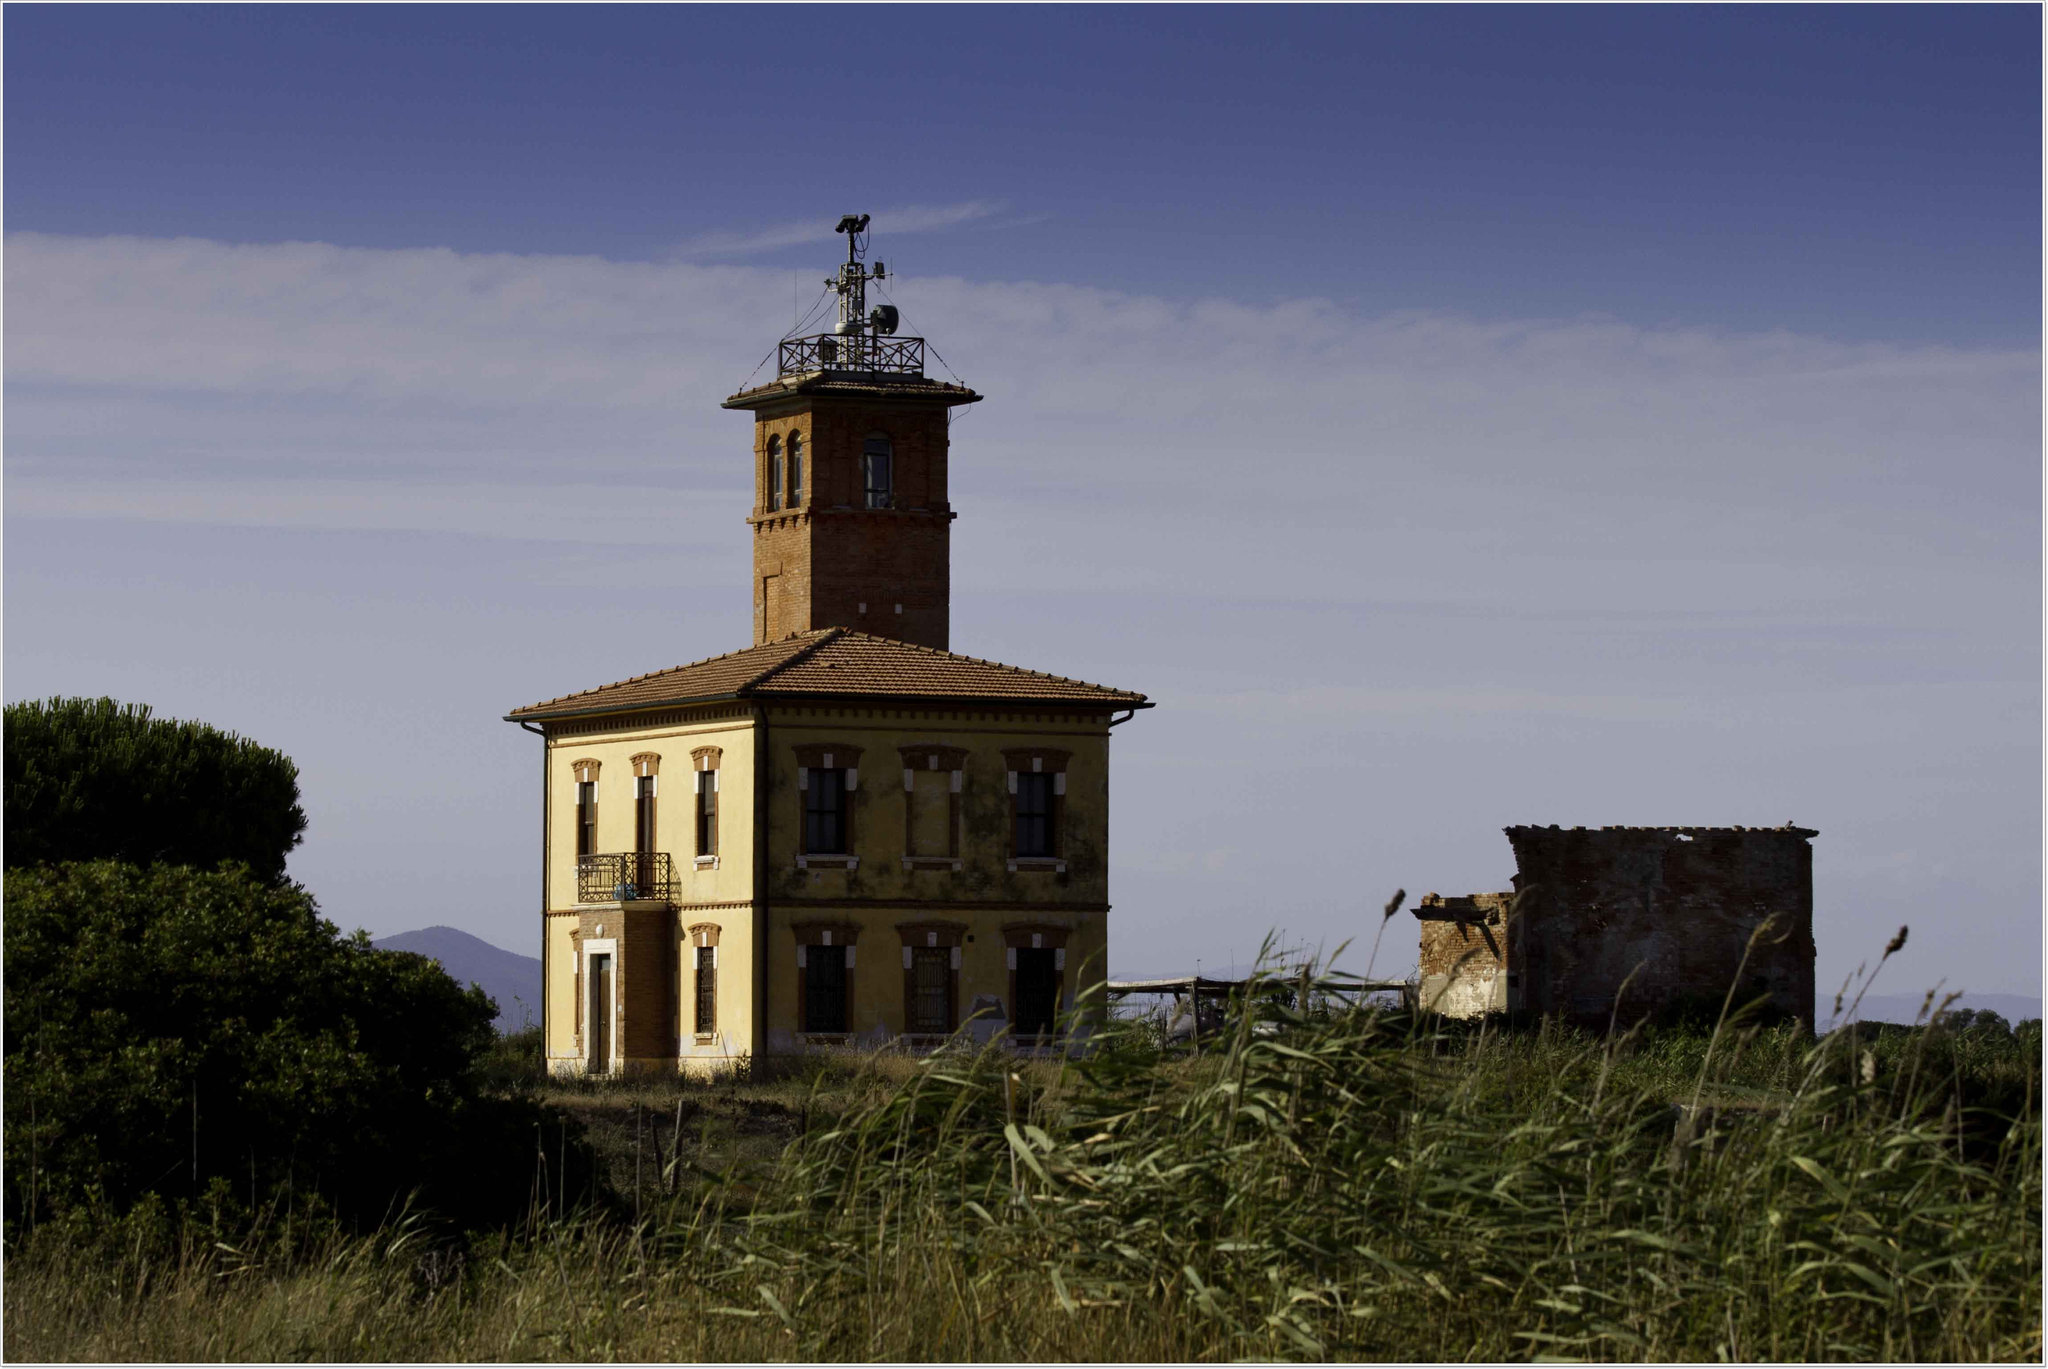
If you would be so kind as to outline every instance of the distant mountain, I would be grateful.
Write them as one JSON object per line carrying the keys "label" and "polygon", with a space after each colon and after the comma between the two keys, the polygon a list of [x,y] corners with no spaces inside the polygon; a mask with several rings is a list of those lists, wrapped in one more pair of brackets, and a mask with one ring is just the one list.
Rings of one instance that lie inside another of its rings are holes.
{"label": "distant mountain", "polygon": [[465,932],[447,926],[437,926],[398,934],[372,942],[379,949],[419,953],[437,961],[457,983],[478,985],[497,1002],[499,1012],[496,1025],[501,1032],[517,1031],[529,1022],[539,1023],[542,962],[537,958],[515,954]]}

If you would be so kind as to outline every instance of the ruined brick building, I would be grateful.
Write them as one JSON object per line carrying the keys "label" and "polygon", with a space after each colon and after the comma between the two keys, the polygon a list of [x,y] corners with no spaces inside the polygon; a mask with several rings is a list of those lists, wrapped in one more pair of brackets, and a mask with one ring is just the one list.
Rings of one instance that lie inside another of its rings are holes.
{"label": "ruined brick building", "polygon": [[[1527,1012],[1589,1022],[1625,1021],[1683,1001],[1720,997],[1735,983],[1739,999],[1767,997],[1773,1010],[1813,1023],[1812,830],[1789,825],[1777,828],[1705,827],[1505,828],[1518,864],[1511,890],[1457,897],[1429,894],[1412,910],[1420,923],[1421,1002],[1449,1016],[1468,1017],[1491,1011]],[[1765,935],[1751,939],[1769,918],[1778,919]]]}

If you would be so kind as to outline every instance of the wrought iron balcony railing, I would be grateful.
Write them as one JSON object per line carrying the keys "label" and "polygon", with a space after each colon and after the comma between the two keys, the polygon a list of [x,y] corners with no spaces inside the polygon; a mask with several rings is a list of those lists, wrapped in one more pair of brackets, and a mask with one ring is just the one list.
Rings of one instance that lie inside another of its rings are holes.
{"label": "wrought iron balcony railing", "polygon": [[822,334],[783,340],[779,345],[779,374],[783,377],[821,371],[838,371],[923,376],[925,360],[924,338],[855,333],[846,335]]}
{"label": "wrought iron balcony railing", "polygon": [[585,855],[577,858],[578,902],[583,903],[640,900],[674,901],[678,894],[672,858],[668,853],[628,852]]}

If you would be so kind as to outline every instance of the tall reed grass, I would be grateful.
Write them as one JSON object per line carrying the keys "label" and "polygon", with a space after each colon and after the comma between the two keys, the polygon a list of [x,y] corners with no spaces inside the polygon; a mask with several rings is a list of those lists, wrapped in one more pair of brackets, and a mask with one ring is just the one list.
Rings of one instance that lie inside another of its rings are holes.
{"label": "tall reed grass", "polygon": [[1973,1043],[1936,1031],[1806,1033],[1725,1021],[1711,1034],[1644,1029],[1605,1038],[1551,1027],[1519,1032],[1252,996],[1200,1061],[1170,1055],[1139,1025],[1114,1026],[1085,1060],[1025,1063],[1001,1048],[935,1056],[862,1085],[849,1109],[825,1107],[769,1171],[701,1173],[675,1154],[640,1222],[560,1221],[451,1249],[407,1222],[371,1237],[265,1254],[188,1232],[171,1254],[41,1244],[9,1260],[5,1336],[10,1359],[1200,1360],[1246,1358],[1728,1360],[2037,1360],[2041,1354],[2040,1036]]}

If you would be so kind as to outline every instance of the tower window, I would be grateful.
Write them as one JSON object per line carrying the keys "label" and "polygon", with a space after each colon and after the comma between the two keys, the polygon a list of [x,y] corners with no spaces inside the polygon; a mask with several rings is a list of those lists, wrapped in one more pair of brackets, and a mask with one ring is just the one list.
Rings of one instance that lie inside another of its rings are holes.
{"label": "tower window", "polygon": [[893,506],[893,444],[888,436],[879,433],[869,435],[864,441],[863,464],[865,507],[872,509],[885,509]]}
{"label": "tower window", "polygon": [[804,479],[804,440],[801,432],[792,432],[788,442],[788,503],[791,508],[801,507],[803,501]]}
{"label": "tower window", "polygon": [[772,434],[768,440],[768,468],[766,508],[771,512],[782,508],[783,494],[784,468],[781,437]]}

